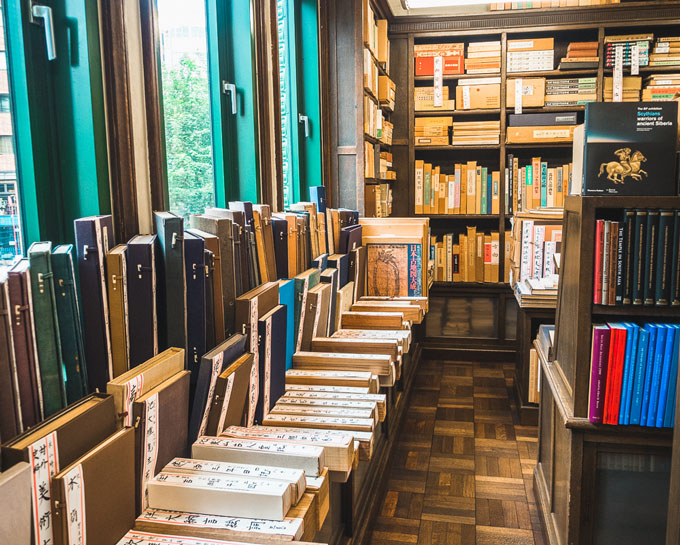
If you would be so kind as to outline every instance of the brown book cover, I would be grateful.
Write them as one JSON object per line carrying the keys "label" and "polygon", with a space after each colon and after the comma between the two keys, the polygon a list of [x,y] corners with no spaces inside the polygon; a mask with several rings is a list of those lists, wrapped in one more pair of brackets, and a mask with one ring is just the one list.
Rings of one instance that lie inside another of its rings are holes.
{"label": "brown book cover", "polygon": [[217,377],[212,404],[209,409],[207,425],[205,434],[210,436],[219,435],[225,427],[242,425],[244,419],[250,383],[250,379],[254,358],[252,353],[245,353],[238,358]]}
{"label": "brown book cover", "polygon": [[126,372],[129,368],[129,336],[127,295],[127,246],[122,244],[114,247],[106,254],[106,277],[109,301],[109,324],[111,333],[112,351],[113,378]]}
{"label": "brown book cover", "polygon": [[135,436],[133,428],[125,428],[115,433],[69,465],[52,478],[52,516],[54,528],[54,545],[69,545],[77,543],[95,543],[99,545],[116,545],[134,523],[135,517],[134,504],[131,500],[134,494],[135,480],[134,446]]}
{"label": "brown book cover", "polygon": [[20,462],[0,474],[0,527],[3,543],[14,545],[31,545],[31,479],[32,475],[31,466],[25,462]]}
{"label": "brown book cover", "polygon": [[136,487],[135,499],[137,515],[146,507],[146,483],[151,479],[174,458],[186,455],[187,446],[189,387],[189,371],[181,371],[135,401],[133,405],[133,418],[135,429],[135,479]]}
{"label": "brown book cover", "polygon": [[[253,211],[258,213],[260,217],[265,258],[265,265],[267,272],[267,277],[269,281],[273,281],[277,280],[276,261],[274,247],[274,243],[273,230],[271,220],[272,215],[270,206],[265,204],[253,204]],[[263,283],[265,277],[262,276]]]}

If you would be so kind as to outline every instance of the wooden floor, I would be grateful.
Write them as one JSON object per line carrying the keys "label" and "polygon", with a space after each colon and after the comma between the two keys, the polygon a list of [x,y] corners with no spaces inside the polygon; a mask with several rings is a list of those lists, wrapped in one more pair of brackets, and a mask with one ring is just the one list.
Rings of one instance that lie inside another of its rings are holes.
{"label": "wooden floor", "polygon": [[511,393],[512,367],[499,364],[458,364],[423,361],[417,373],[405,419],[393,456],[385,496],[381,504],[371,540],[374,545],[393,543],[464,545],[544,545],[532,488],[532,478],[537,450],[537,428],[519,426]]}

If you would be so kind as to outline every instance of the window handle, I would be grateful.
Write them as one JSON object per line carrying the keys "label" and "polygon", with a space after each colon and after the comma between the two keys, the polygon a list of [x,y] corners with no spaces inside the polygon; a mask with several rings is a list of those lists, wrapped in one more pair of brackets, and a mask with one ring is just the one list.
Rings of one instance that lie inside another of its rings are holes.
{"label": "window handle", "polygon": [[304,136],[305,138],[309,138],[309,119],[307,115],[304,115],[300,113],[298,115],[298,121],[304,125]]}
{"label": "window handle", "polygon": [[56,47],[54,31],[52,8],[45,5],[33,4],[31,8],[32,22],[38,24],[34,19],[42,19],[44,28],[46,45],[47,60],[51,61],[56,59]]}
{"label": "window handle", "polygon": [[226,82],[228,81],[222,81],[223,89],[223,93],[229,93],[231,101],[231,113],[236,116],[237,112],[236,91],[236,84]]}

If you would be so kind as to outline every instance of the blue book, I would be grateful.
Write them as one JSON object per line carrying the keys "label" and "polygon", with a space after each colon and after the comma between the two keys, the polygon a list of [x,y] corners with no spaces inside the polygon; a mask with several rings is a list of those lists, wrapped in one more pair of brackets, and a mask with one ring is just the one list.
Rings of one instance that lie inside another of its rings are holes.
{"label": "blue book", "polygon": [[646,372],[647,352],[650,334],[649,329],[645,326],[639,330],[639,338],[637,355],[633,379],[633,397],[632,395],[629,423],[633,425],[639,425],[641,413],[642,399],[644,388],[644,379]]}
{"label": "blue book", "polygon": [[540,174],[541,184],[541,207],[547,207],[547,162],[541,162],[541,170]]}
{"label": "blue book", "polygon": [[647,418],[647,426],[652,427],[656,425],[656,415],[658,406],[661,378],[663,368],[667,334],[668,328],[663,324],[657,324],[657,334],[655,346],[654,363],[652,374],[652,384],[651,384]]}
{"label": "blue book", "polygon": [[672,427],[675,410],[677,390],[677,383],[678,367],[680,356],[680,325],[674,325],[675,330],[674,339],[674,344],[671,362],[671,369],[669,375],[669,385],[664,414],[663,427]]}
{"label": "blue book", "polygon": [[628,331],[626,338],[626,346],[622,384],[621,399],[618,424],[622,425],[628,425],[630,418],[630,411],[632,395],[632,389],[634,370],[636,361],[639,329],[638,324],[626,323],[625,325]]}
{"label": "blue book", "polygon": [[655,427],[662,427],[664,419],[666,405],[666,401],[669,391],[669,379],[671,368],[671,363],[674,347],[675,338],[677,333],[675,326],[668,324],[664,324],[666,331],[666,336],[663,356],[661,364],[661,372],[658,398],[655,417]]}
{"label": "blue book", "polygon": [[650,328],[650,336],[648,345],[647,360],[647,366],[645,372],[644,387],[643,391],[641,415],[640,416],[640,426],[647,426],[647,421],[649,410],[649,405],[651,394],[654,370],[654,366],[657,346],[656,341],[658,334],[658,324],[646,324],[645,326]]}
{"label": "blue book", "polygon": [[486,214],[491,214],[492,212],[493,191],[492,180],[492,175],[488,173],[487,178],[487,201]]}
{"label": "blue book", "polygon": [[285,369],[287,370],[292,368],[292,362],[295,345],[295,330],[294,326],[295,320],[294,306],[295,298],[295,282],[292,280],[283,280],[279,281],[279,304],[286,306],[286,348]]}

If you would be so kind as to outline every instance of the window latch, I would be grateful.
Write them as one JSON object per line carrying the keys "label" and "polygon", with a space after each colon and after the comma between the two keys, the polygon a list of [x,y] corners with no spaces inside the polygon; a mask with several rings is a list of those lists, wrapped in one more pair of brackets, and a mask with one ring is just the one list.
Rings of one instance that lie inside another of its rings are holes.
{"label": "window latch", "polygon": [[236,85],[232,83],[228,83],[227,81],[222,81],[222,89],[223,93],[230,95],[231,103],[231,113],[236,116],[237,113],[236,90]]}
{"label": "window latch", "polygon": [[304,126],[304,136],[305,138],[309,138],[309,119],[307,115],[304,115],[300,113],[298,115],[298,122],[303,124]]}
{"label": "window latch", "polygon": [[30,23],[39,24],[37,19],[42,19],[44,29],[46,45],[47,60],[51,61],[56,59],[56,44],[55,39],[52,8],[48,6],[39,4],[32,4],[30,12]]}

